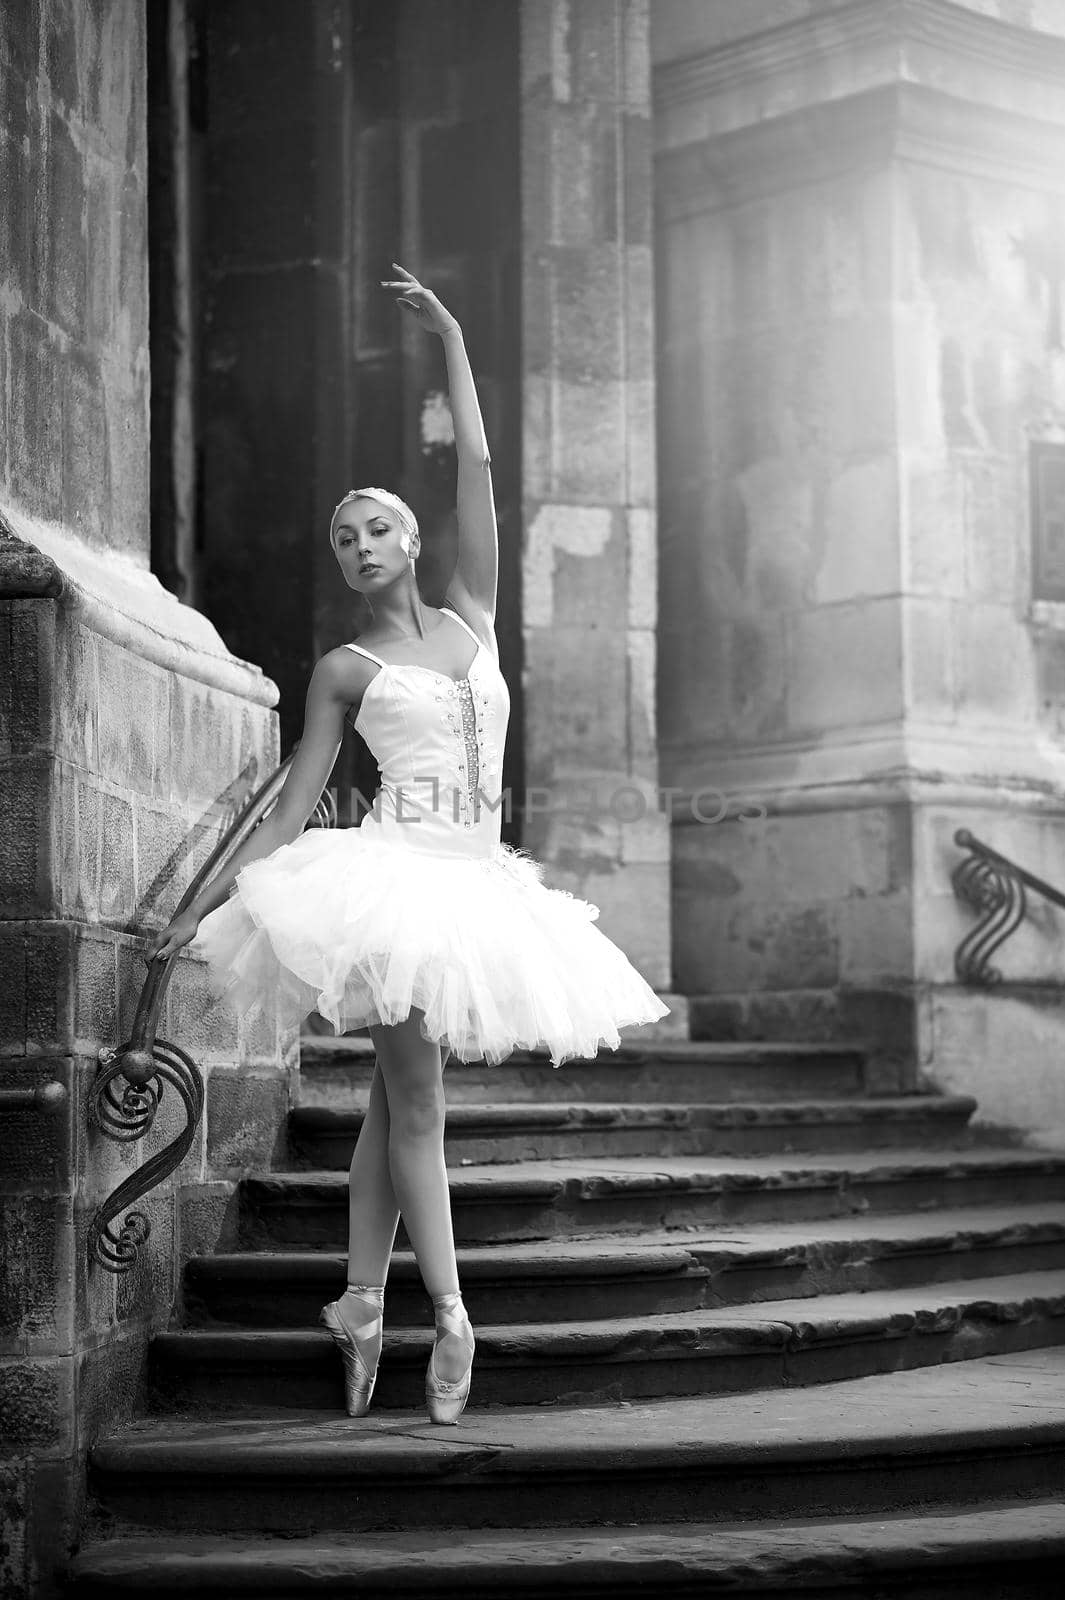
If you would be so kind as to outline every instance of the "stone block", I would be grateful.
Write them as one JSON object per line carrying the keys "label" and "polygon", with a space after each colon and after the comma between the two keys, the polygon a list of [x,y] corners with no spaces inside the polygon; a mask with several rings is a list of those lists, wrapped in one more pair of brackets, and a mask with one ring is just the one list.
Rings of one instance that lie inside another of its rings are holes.
{"label": "stone block", "polygon": [[53,682],[63,682],[57,666],[57,635],[55,603],[47,600],[10,600],[0,605],[0,652],[0,751],[4,754],[43,754],[53,748]]}
{"label": "stone block", "polygon": [[[600,513],[599,508],[569,508],[544,508],[529,530],[524,569],[531,575],[535,559],[537,589],[549,581],[552,589],[551,607],[552,627],[590,631],[600,628],[607,619],[623,619],[627,608],[627,559],[625,518],[619,513]],[[536,607],[537,615],[542,614],[543,600],[539,598]],[[585,670],[592,663],[581,660],[580,670]],[[551,509],[560,514],[549,522]],[[604,541],[602,535],[604,527],[609,530]]]}
{"label": "stone block", "polygon": [[657,481],[655,388],[653,380],[629,378],[623,386],[626,434],[624,444],[626,491],[628,505],[650,509],[655,506]]}
{"label": "stone block", "polygon": [[625,113],[619,118],[622,168],[622,191],[623,219],[620,233],[625,244],[632,246],[649,247],[652,239],[653,209],[652,167],[653,142],[651,118],[646,112]]}
{"label": "stone block", "polygon": [[99,728],[99,777],[126,790],[149,796],[165,795],[168,781],[162,769],[168,755],[164,742],[168,722],[171,675],[151,662],[136,658],[121,646],[101,637],[96,641],[96,664]]}
{"label": "stone block", "polygon": [[[149,1398],[148,1329],[129,1322],[105,1343],[81,1350],[77,1356],[75,1378],[78,1400],[76,1425],[79,1450],[90,1448],[103,1434],[111,1433],[145,1415]],[[168,1321],[168,1306],[163,1314],[162,1326]]]}
{"label": "stone block", "polygon": [[132,804],[121,796],[105,791],[100,795],[101,829],[100,878],[98,908],[101,921],[123,928],[135,925],[136,918],[135,879],[135,845]]}
{"label": "stone block", "polygon": [[86,252],[83,235],[84,197],[86,185],[85,160],[75,144],[70,128],[62,116],[52,111],[47,120],[47,136],[43,146],[46,210],[48,239],[39,241],[45,269],[37,283],[38,309],[45,320],[58,326],[76,342],[83,335],[86,298]]}
{"label": "stone block", "polygon": [[192,802],[198,809],[204,801],[221,801],[236,789],[245,795],[245,785],[240,782],[240,726],[232,697],[190,679],[174,679],[171,689],[170,720],[165,777],[169,780],[169,800],[172,806]]}
{"label": "stone block", "polygon": [[617,382],[580,383],[556,380],[552,386],[552,494],[556,499],[616,505],[624,504],[626,490],[625,422],[627,386]]}
{"label": "stone block", "polygon": [[55,399],[63,393],[63,355],[44,324],[24,310],[9,316],[9,377],[10,393],[7,430],[9,459],[10,490],[22,505],[28,505],[45,517],[58,518],[62,510],[62,409]]}
{"label": "stone block", "polygon": [[589,632],[578,628],[557,628],[529,630],[526,643],[526,670],[537,685],[537,696],[527,704],[526,739],[526,780],[531,785],[550,783],[555,771],[627,770],[626,641],[624,631],[599,628]]}
{"label": "stone block", "polygon": [[75,940],[73,984],[74,992],[74,1034],[79,1050],[95,1052],[103,1045],[113,1045],[116,1041],[117,1019],[117,963],[114,937],[106,932],[96,933],[82,931]]}
{"label": "stone block", "polygon": [[[32,1575],[29,1569],[26,1541],[26,1527],[31,1501],[29,1482],[31,1467],[26,1460],[11,1460],[0,1465],[0,1591],[10,1600],[30,1600]],[[0,15],[0,28],[4,23]]]}
{"label": "stone block", "polygon": [[220,1177],[233,1171],[269,1168],[273,1163],[279,1144],[283,1140],[288,1107],[287,1084],[277,1072],[267,1077],[217,1068],[211,1074],[208,1091],[206,1163],[211,1177]]}
{"label": "stone block", "polygon": [[72,775],[75,791],[73,817],[65,791],[55,825],[61,848],[60,856],[61,868],[56,875],[56,887],[68,912],[88,922],[99,918],[104,824],[103,796],[95,776],[81,774],[64,766],[62,777],[64,792]]}
{"label": "stone block", "polygon": [[911,981],[915,972],[914,900],[909,892],[903,891],[895,894],[848,898],[837,907],[840,950],[840,977],[843,984],[864,987]]}
{"label": "stone block", "polygon": [[550,365],[555,376],[576,384],[592,384],[606,380],[620,381],[625,375],[626,304],[623,277],[624,256],[613,244],[555,248],[550,255],[546,288],[551,331]]}
{"label": "stone block", "polygon": [[42,1111],[34,1107],[17,1107],[4,1112],[5,1151],[0,1181],[0,1193],[11,1195],[45,1195],[53,1197],[70,1193],[74,1182],[72,1132],[74,1082],[71,1058],[58,1056],[37,1055],[23,1058],[7,1057],[0,1067],[0,1084],[8,1088],[36,1088],[52,1082],[60,1082],[67,1091],[67,1101],[53,1110]]}
{"label": "stone block", "polygon": [[900,717],[903,707],[903,671],[902,614],[899,599],[885,598],[840,604],[794,615],[790,620],[788,644],[790,675],[787,718],[792,731],[855,727]]}
{"label": "stone block", "polygon": [[649,629],[631,629],[628,634],[627,653],[629,672],[627,691],[629,762],[633,776],[648,785],[651,791],[649,809],[657,812],[658,747],[656,717],[656,680],[655,669],[657,642],[654,632]]}
{"label": "stone block", "polygon": [[969,596],[1004,603],[1020,599],[1020,559],[1028,534],[1026,512],[1022,499],[1022,468],[1018,459],[965,459],[960,468],[963,487],[966,591]]}
{"label": "stone block", "polygon": [[883,456],[838,466],[823,490],[824,512],[817,531],[816,570],[813,583],[813,597],[819,605],[869,596],[898,595],[901,583],[897,468],[893,457]]}
{"label": "stone block", "polygon": [[11,918],[47,915],[50,908],[48,889],[50,788],[52,765],[46,756],[7,757],[0,766],[0,916]]}
{"label": "stone block", "polygon": [[31,1451],[38,1457],[63,1455],[71,1450],[74,1416],[72,1368],[69,1360],[41,1358],[0,1357],[0,1459],[9,1460]]}
{"label": "stone block", "polygon": [[1031,635],[1011,605],[985,603],[975,600],[952,609],[959,715],[963,718],[1003,718],[1015,727],[1035,722],[1034,674]]}
{"label": "stone block", "polygon": [[655,630],[658,618],[658,557],[656,533],[656,521],[653,511],[638,506],[626,511],[628,589],[626,619],[629,628],[636,630]]}
{"label": "stone block", "polygon": [[550,378],[526,374],[522,384],[522,433],[523,491],[527,502],[537,503],[549,500],[552,496],[554,479],[552,462],[555,425],[553,411],[553,386]]}
{"label": "stone block", "polygon": [[722,642],[724,650],[724,669],[723,686],[727,700],[727,724],[735,740],[763,741],[767,736],[782,734],[786,724],[788,684],[785,638],[776,618],[771,614],[751,616],[734,615],[722,624]]}
{"label": "stone block", "polygon": [[529,628],[548,628],[556,626],[556,570],[560,551],[578,558],[593,572],[599,572],[601,560],[616,532],[614,513],[610,507],[555,503],[528,507],[523,559],[524,621]]}
{"label": "stone block", "polygon": [[902,586],[905,593],[927,594],[942,599],[964,597],[967,585],[964,534],[964,478],[958,465],[904,456],[902,468]]}
{"label": "stone block", "polygon": [[25,932],[26,949],[25,1016],[27,1054],[62,1053],[69,1050],[72,1037],[73,1015],[73,929],[67,925],[55,923],[38,931]]}
{"label": "stone block", "polygon": [[187,819],[183,813],[164,808],[155,808],[148,802],[137,799],[133,807],[136,881],[135,886],[136,917],[138,929],[166,926],[194,875],[193,843]]}
{"label": "stone block", "polygon": [[904,603],[904,688],[906,708],[921,717],[952,719],[957,715],[959,693],[955,678],[953,625],[957,607],[952,602],[935,599],[907,598]]}
{"label": "stone block", "polygon": [[64,1235],[63,1225],[67,1207],[48,1195],[7,1195],[0,1199],[0,1227],[5,1244],[0,1256],[0,1349],[4,1354],[27,1353],[36,1342],[57,1341],[61,1333],[60,1285],[65,1279],[69,1284],[69,1271],[64,1275],[60,1252],[60,1238],[69,1246],[69,1225]]}
{"label": "stone block", "polygon": [[206,962],[195,957],[181,956],[173,968],[161,1018],[161,1033],[200,1060],[233,1064],[237,1061],[238,1037],[236,1016],[225,1002],[217,1000],[210,987]]}
{"label": "stone block", "polygon": [[1013,994],[1002,991],[989,994],[946,987],[932,992],[931,1007],[932,1048],[927,1070],[931,1079],[942,1091],[972,1094],[978,1099],[977,1125],[1028,1131],[1031,1144],[1058,1150],[1065,1149],[1065,1079],[1060,1070],[1065,1034],[1065,1013],[1059,988]]}
{"label": "stone block", "polygon": [[55,723],[55,752],[59,759],[87,773],[97,774],[100,770],[99,724],[101,700],[97,676],[97,635],[79,624],[68,614],[55,632],[54,681],[62,687],[62,692],[52,697],[52,713]]}
{"label": "stone block", "polygon": [[[555,245],[576,246],[618,241],[617,187],[618,175],[617,125],[613,113],[576,105],[553,107],[547,129],[548,193],[546,238]],[[529,168],[533,153],[531,149],[524,150],[523,175]],[[533,222],[535,236],[537,218]]]}

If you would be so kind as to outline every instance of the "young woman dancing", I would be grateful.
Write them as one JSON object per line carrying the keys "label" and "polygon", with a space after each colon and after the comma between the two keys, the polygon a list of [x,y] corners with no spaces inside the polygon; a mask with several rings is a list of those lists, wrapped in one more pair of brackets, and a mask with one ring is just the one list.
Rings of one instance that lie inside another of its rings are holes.
{"label": "young woman dancing", "polygon": [[[553,1064],[619,1045],[619,1027],[656,1020],[669,1010],[611,941],[594,926],[597,907],[544,885],[542,865],[501,841],[502,765],[510,702],[494,635],[498,550],[489,453],[461,328],[435,295],[395,263],[397,278],[383,282],[407,313],[443,341],[458,458],[458,559],[444,607],[424,604],[414,575],[421,542],[415,515],[402,499],[378,487],[349,490],[335,509],[329,535],[343,580],[369,601],[373,623],[357,642],[330,651],[316,663],[308,688],[303,736],[277,805],[187,911],[149,941],[145,959],[164,958],[195,939],[216,993],[243,1014],[270,1000],[295,1024],[315,1009],[340,1033],[368,1026],[377,1056],[368,1105],[351,1164],[347,1288],[320,1313],[343,1356],[348,1414],[361,1417],[370,1405],[381,1348],[384,1286],[401,1215],[433,1308],[437,1331],[424,1385],[429,1415],[435,1423],[456,1423],[469,1395],[475,1340],[460,1292],[443,1143],[445,1108],[442,1074],[448,1056],[497,1064],[518,1047],[548,1046]],[[383,774],[373,807],[355,828],[302,831],[335,766],[345,715],[351,712]]]}

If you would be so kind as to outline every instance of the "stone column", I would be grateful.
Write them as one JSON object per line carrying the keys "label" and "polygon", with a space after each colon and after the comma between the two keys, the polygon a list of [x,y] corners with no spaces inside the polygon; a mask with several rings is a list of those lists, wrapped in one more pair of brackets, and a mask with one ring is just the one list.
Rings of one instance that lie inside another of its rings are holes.
{"label": "stone column", "polygon": [[601,906],[601,926],[660,991],[671,988],[668,822],[659,805],[655,692],[657,608],[648,6],[645,0],[523,0],[521,37],[523,234],[523,559],[526,845],[549,865],[551,881]]}
{"label": "stone column", "polygon": [[1065,1079],[1047,1071],[1047,1048],[1061,1059],[1057,996],[1065,963],[1065,923],[1045,904],[1000,954],[1006,988],[985,999],[957,986],[953,953],[974,919],[951,892],[960,826],[1059,886],[1065,877],[1065,741],[1061,714],[1062,606],[1038,600],[1029,524],[1029,444],[1065,436],[1065,373],[1052,330],[1054,238],[1065,182],[1064,40],[941,0],[808,3],[786,15],[771,0],[722,13],[666,0],[656,13],[657,194],[660,208],[663,483],[664,773],[687,797],[710,785],[729,799],[729,820],[699,827],[682,800],[675,825],[677,973],[683,988],[700,995],[698,1025],[720,1036],[868,1034],[906,1083],[925,1070],[947,1085],[975,1089],[991,1119],[1065,1124]]}

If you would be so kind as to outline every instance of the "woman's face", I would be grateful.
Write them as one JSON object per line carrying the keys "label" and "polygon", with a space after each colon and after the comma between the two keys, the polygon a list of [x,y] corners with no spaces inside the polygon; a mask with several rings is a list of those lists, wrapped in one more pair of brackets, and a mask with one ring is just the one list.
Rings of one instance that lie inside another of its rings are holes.
{"label": "woman's face", "polygon": [[369,498],[360,498],[347,502],[337,513],[333,525],[333,540],[336,555],[348,586],[370,597],[410,571],[409,557],[417,554],[417,538],[412,542],[405,526],[395,511]]}

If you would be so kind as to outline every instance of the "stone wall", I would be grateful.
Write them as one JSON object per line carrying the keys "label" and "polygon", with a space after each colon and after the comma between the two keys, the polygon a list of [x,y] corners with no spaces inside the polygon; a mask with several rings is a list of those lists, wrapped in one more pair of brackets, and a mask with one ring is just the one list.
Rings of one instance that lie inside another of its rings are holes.
{"label": "stone wall", "polygon": [[207,1003],[202,963],[184,956],[173,969],[158,1034],[192,1053],[207,1076],[207,1112],[184,1165],[143,1204],[153,1229],[133,1271],[117,1277],[88,1262],[87,1229],[99,1202],[181,1127],[172,1090],[146,1139],[119,1146],[88,1125],[87,1102],[101,1049],[127,1040],[143,980],[143,936],[164,923],[238,807],[277,764],[276,686],[231,653],[205,618],[178,603],[148,570],[147,331],[144,176],[144,14],[120,0],[88,6],[6,4],[0,12],[0,622],[0,1091],[60,1086],[54,1110],[1,1105],[0,1228],[4,1243],[0,1298],[0,1588],[7,1597],[53,1595],[80,1523],[86,1448],[143,1405],[149,1335],[169,1321],[185,1255],[229,1238],[236,1177],[268,1159],[288,1102],[290,1047],[269,1017],[246,1029]]}
{"label": "stone wall", "polygon": [[0,107],[0,387],[6,412],[0,438],[0,502],[66,525],[98,548],[120,549],[146,567],[148,398],[147,281],[145,262],[145,105],[143,20],[136,8],[110,0],[89,9],[60,0],[9,0],[0,9],[0,71],[5,91]]}
{"label": "stone wall", "polygon": [[[766,10],[770,30],[694,48],[691,7],[664,11],[659,45],[656,189],[661,221],[660,294],[663,767],[681,794],[673,831],[678,983],[708,998],[695,1008],[701,1025],[720,1033],[869,1033],[881,1046],[886,1077],[911,1081],[921,1072],[979,1093],[988,1119],[1065,1127],[1065,1103],[1045,1061],[1056,1009],[1062,964],[1062,925],[1041,905],[998,962],[1018,997],[985,1062],[963,1067],[986,1003],[956,984],[953,953],[974,920],[950,886],[962,826],[1034,871],[1059,882],[1065,796],[1060,609],[1032,600],[1027,457],[1031,440],[1061,438],[1065,397],[1045,272],[1062,191],[1061,43],[980,12],[931,0],[921,7],[852,2]],[[687,802],[702,789],[727,797],[728,821],[700,827]],[[1001,1050],[1008,1035],[1020,1075],[1001,1072]]]}

